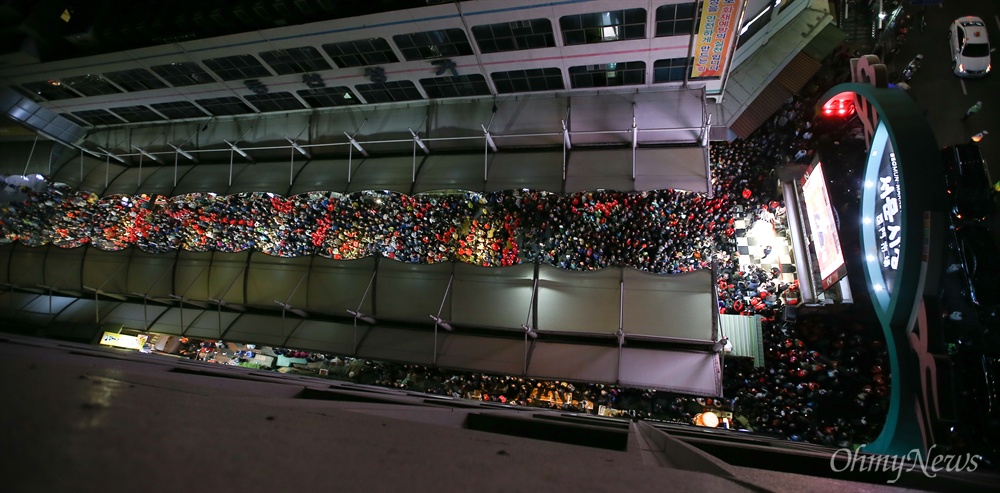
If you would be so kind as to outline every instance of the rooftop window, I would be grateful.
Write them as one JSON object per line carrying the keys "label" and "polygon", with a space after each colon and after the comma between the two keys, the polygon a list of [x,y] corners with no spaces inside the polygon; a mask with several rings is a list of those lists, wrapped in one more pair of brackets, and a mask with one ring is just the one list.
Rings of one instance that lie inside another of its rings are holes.
{"label": "rooftop window", "polygon": [[394,63],[399,61],[397,57],[386,40],[382,38],[372,38],[363,40],[324,44],[322,47],[338,67],[344,68],[350,67],[379,65],[389,63]]}
{"label": "rooftop window", "polygon": [[293,48],[261,52],[260,57],[266,63],[279,75],[314,72],[331,69],[330,65],[316,48],[309,46]]}
{"label": "rooftop window", "polygon": [[216,81],[208,73],[197,64],[192,62],[180,62],[150,67],[153,72],[173,86],[178,87],[209,83]]}
{"label": "rooftop window", "polygon": [[152,73],[147,70],[141,68],[107,73],[103,74],[107,79],[128,91],[139,91],[165,88],[169,86],[166,83],[159,79]]}
{"label": "rooftop window", "polygon": [[361,102],[347,86],[340,86],[338,87],[331,87],[300,90],[296,92],[310,107],[333,107],[357,104]]}
{"label": "rooftop window", "polygon": [[429,98],[435,99],[440,98],[486,95],[491,94],[484,76],[477,74],[470,75],[450,76],[420,79],[420,83],[423,87]]}
{"label": "rooftop window", "polygon": [[399,101],[416,100],[424,99],[422,95],[411,81],[404,80],[380,83],[360,84],[355,86],[360,96],[369,103],[383,103]]}
{"label": "rooftop window", "polygon": [[463,30],[458,28],[413,33],[393,36],[394,41],[403,54],[406,60],[419,60],[457,56],[472,55],[473,51]]}
{"label": "rooftop window", "polygon": [[607,87],[614,86],[645,84],[645,62],[638,61],[630,62],[615,62],[603,64],[576,66],[568,68],[571,82],[573,88]]}
{"label": "rooftop window", "polygon": [[214,116],[234,115],[250,113],[254,113],[254,110],[247,105],[238,97],[222,97],[220,98],[212,98],[195,100],[196,103]]}
{"label": "rooftop window", "polygon": [[492,73],[491,77],[498,92],[503,93],[529,92],[565,89],[561,70],[555,67],[550,68],[520,70]]}
{"label": "rooftop window", "polygon": [[551,22],[547,19],[541,18],[539,19],[523,20],[476,26],[472,27],[472,33],[482,53],[490,53],[552,47],[556,46]]}
{"label": "rooftop window", "polygon": [[565,44],[569,46],[574,45],[607,42],[632,39],[642,39],[646,37],[646,10],[641,8],[570,15],[560,17],[560,27],[563,33]]}
{"label": "rooftop window", "polygon": [[241,80],[270,76],[272,75],[253,55],[237,55],[203,60],[204,64],[224,81]]}

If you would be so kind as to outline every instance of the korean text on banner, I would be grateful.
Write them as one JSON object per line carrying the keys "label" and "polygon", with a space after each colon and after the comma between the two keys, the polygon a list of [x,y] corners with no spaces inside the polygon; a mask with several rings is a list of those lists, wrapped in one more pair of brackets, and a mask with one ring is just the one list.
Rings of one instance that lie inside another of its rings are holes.
{"label": "korean text on banner", "polygon": [[699,31],[696,37],[694,48],[694,62],[691,75],[691,79],[721,77],[725,68],[728,50],[738,32],[739,12],[738,0],[704,0]]}

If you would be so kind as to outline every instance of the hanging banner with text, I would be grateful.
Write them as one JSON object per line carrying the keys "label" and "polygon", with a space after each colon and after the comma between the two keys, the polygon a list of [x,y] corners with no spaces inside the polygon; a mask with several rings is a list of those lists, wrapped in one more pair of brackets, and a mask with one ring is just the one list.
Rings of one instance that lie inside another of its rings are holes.
{"label": "hanging banner with text", "polygon": [[717,78],[722,76],[728,57],[728,53],[739,31],[739,10],[740,6],[738,0],[704,0],[699,28],[694,45],[691,79]]}

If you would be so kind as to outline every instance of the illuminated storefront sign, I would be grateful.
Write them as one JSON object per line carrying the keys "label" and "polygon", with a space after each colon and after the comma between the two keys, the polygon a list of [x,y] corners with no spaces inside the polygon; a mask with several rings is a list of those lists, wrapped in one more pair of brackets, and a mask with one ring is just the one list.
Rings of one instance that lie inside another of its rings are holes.
{"label": "illuminated storefront sign", "polygon": [[109,332],[104,332],[99,343],[102,345],[126,349],[141,350],[148,338],[148,335],[143,335],[133,336],[124,334]]}
{"label": "illuminated storefront sign", "polygon": [[823,290],[828,289],[846,274],[846,267],[833,208],[830,200],[822,164],[818,162],[807,175],[803,177],[802,187],[803,197],[809,219],[810,234],[820,272]]}
{"label": "illuminated storefront sign", "polygon": [[[863,217],[864,233],[870,250],[865,251],[866,261],[873,264],[870,269],[879,271],[882,279],[876,279],[872,287],[880,301],[885,305],[888,297],[892,295],[899,263],[903,239],[901,217],[900,213],[903,209],[899,168],[895,151],[888,137],[888,131],[884,124],[880,123],[875,133],[869,153],[864,186],[868,190],[873,190],[871,207],[867,208]],[[884,291],[886,296],[878,295]],[[871,247],[877,244],[877,250]]]}
{"label": "illuminated storefront sign", "polygon": [[740,17],[740,6],[738,0],[704,0],[701,15],[699,30],[694,43],[693,52],[694,61],[691,75],[691,79],[722,77],[727,60],[727,54],[738,32]]}

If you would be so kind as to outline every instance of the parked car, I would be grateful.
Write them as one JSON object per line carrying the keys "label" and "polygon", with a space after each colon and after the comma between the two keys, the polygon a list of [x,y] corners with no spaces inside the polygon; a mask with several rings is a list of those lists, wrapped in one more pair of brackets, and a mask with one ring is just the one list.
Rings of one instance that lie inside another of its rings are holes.
{"label": "parked car", "polygon": [[955,229],[957,251],[964,274],[968,299],[981,309],[981,315],[991,320],[994,316],[994,311],[1000,303],[1000,283],[997,282],[1000,277],[1000,257],[996,254],[1000,250],[990,230],[979,224],[967,224]]}
{"label": "parked car", "polygon": [[947,147],[942,150],[945,165],[946,177],[946,188],[950,199],[953,216],[961,222],[982,221],[991,217],[995,210],[994,191],[988,169],[979,146],[975,144],[961,144]]}
{"label": "parked car", "polygon": [[986,25],[980,17],[967,16],[956,19],[951,25],[949,32],[949,40],[953,72],[957,75],[963,77],[979,77],[984,76],[991,71],[991,52]]}

